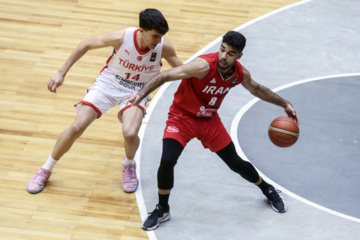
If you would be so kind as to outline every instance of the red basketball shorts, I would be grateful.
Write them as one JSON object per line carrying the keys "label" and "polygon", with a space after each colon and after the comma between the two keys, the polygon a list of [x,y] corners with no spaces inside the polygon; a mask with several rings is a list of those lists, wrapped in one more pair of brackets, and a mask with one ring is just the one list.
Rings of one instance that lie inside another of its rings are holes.
{"label": "red basketball shorts", "polygon": [[163,138],[169,138],[174,139],[178,141],[185,147],[189,141],[195,137],[200,140],[204,148],[209,148],[212,152],[216,152],[222,149],[228,145],[232,141],[230,136],[226,130],[218,114],[215,114],[212,118],[190,117],[183,117],[175,116],[170,111],[169,115],[164,132]]}

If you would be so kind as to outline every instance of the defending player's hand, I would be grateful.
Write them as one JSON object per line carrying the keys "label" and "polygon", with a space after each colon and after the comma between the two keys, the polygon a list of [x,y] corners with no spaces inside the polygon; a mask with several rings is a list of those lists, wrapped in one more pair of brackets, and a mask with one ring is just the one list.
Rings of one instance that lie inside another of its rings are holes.
{"label": "defending player's hand", "polygon": [[130,103],[135,106],[138,106],[142,99],[141,99],[139,95],[135,94],[131,94],[129,95],[124,99],[125,103]]}
{"label": "defending player's hand", "polygon": [[52,92],[56,93],[57,88],[59,87],[63,84],[64,80],[64,78],[60,73],[56,73],[48,82],[48,90]]}

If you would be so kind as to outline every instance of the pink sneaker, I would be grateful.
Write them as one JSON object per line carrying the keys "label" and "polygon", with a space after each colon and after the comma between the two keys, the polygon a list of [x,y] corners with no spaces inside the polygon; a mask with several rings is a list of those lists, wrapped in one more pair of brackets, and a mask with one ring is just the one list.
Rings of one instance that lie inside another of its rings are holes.
{"label": "pink sneaker", "polygon": [[136,175],[136,164],[134,161],[134,164],[127,166],[123,165],[123,174],[122,183],[123,191],[127,193],[131,193],[136,191],[138,186],[139,182]]}
{"label": "pink sneaker", "polygon": [[41,192],[43,190],[45,182],[48,180],[52,172],[43,168],[40,168],[33,178],[28,182],[27,189],[28,192],[33,194]]}

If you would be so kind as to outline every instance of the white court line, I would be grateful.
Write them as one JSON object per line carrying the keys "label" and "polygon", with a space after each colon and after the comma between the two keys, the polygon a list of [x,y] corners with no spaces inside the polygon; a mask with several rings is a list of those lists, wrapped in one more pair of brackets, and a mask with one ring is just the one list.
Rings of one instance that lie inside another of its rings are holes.
{"label": "white court line", "polygon": [[[257,102],[261,100],[259,98],[255,98],[250,101],[243,107],[240,110],[236,115],[232,122],[230,130],[230,134],[236,147],[236,149],[241,158],[245,160],[250,162],[243,151],[239,143],[238,138],[238,133],[237,135],[239,123],[244,114]],[[294,193],[282,187],[267,177],[260,171],[256,168],[259,173],[267,181],[286,194],[298,200],[311,206],[332,214],[340,217],[360,223],[360,219],[340,213],[317,204],[297,195]],[[326,80],[336,78],[348,77],[355,76],[360,76],[360,73],[351,73],[347,74],[343,74],[326,76],[316,78],[312,78],[298,81],[281,86],[272,90],[274,92],[276,92],[288,88],[301,84],[314,81],[322,80]]]}
{"label": "white court line", "polygon": [[[135,156],[135,160],[137,163],[137,170],[136,170],[139,183],[138,189],[135,193],[141,218],[143,221],[147,216],[147,212],[143,195],[142,190],[140,170],[141,166],[141,159],[140,159],[144,134],[149,120],[155,107],[165,91],[171,83],[169,82],[163,85],[159,90],[152,101],[147,109],[147,114],[143,120],[141,127],[139,131],[140,144],[137,152]],[[273,11],[269,13],[248,22],[233,30],[238,31],[248,26],[278,13],[314,0],[304,0]],[[213,41],[195,54],[190,59],[185,62],[186,63],[192,60],[198,56],[204,53],[217,44],[221,43],[222,35]],[[147,231],[148,236],[150,240],[157,240],[156,236],[154,231]]]}

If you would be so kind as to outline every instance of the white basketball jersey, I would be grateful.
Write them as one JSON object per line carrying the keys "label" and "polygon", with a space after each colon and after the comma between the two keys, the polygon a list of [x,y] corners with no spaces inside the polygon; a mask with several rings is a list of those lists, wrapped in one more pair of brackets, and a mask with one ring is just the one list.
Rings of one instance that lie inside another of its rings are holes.
{"label": "white basketball jersey", "polygon": [[138,46],[136,39],[136,35],[140,29],[136,28],[127,28],[126,31],[124,40],[119,50],[115,53],[115,48],[108,59],[100,74],[97,79],[97,80],[109,82],[117,87],[128,91],[135,92],[139,91],[144,85],[148,81],[155,75],[159,73],[162,66],[161,60],[163,44],[163,37],[160,43],[153,49],[148,49],[145,51],[141,51]]}

